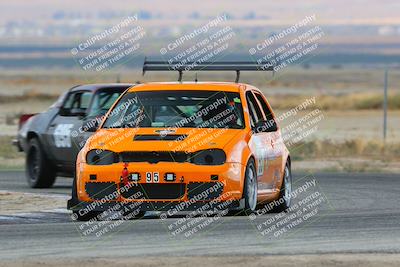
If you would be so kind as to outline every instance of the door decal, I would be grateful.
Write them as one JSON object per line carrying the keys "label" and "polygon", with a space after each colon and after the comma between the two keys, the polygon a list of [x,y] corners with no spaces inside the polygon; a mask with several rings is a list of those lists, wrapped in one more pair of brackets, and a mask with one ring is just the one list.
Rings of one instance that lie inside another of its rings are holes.
{"label": "door decal", "polygon": [[53,134],[55,145],[55,146],[60,148],[67,147],[71,147],[71,135],[70,137],[72,126],[73,128],[73,124],[58,124],[55,129],[54,133]]}
{"label": "door decal", "polygon": [[264,156],[261,154],[258,158],[257,162],[258,160],[257,176],[262,176],[264,172],[264,165],[265,161],[264,160]]}

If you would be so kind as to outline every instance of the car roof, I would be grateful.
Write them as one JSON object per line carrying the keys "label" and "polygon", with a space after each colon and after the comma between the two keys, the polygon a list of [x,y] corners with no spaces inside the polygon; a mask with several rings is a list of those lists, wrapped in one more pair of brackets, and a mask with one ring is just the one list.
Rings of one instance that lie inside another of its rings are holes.
{"label": "car roof", "polygon": [[153,82],[147,83],[139,84],[129,89],[129,92],[148,91],[153,91],[174,90],[191,90],[218,91],[239,92],[253,87],[250,85],[242,83],[222,82]]}
{"label": "car roof", "polygon": [[71,87],[71,91],[87,90],[90,91],[96,91],[100,89],[126,89],[133,86],[135,84],[125,83],[106,83],[102,84],[91,84],[79,85],[72,88]]}

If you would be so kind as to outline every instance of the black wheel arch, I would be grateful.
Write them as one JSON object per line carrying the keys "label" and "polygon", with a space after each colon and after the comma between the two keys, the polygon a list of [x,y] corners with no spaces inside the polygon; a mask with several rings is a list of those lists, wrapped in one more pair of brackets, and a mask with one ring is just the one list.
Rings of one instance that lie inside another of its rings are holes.
{"label": "black wheel arch", "polygon": [[[254,155],[252,154],[248,157],[245,167],[245,171],[244,171],[242,179],[243,179],[243,185],[242,189],[243,188],[242,192],[244,192],[244,190],[246,175],[247,167],[250,161],[252,160],[256,171],[257,169],[257,161],[255,159]],[[257,172],[256,175],[257,177]]]}
{"label": "black wheel arch", "polygon": [[39,134],[33,131],[29,131],[27,134],[27,142],[29,143],[30,140],[34,138],[37,138],[40,144],[41,144],[41,141],[39,137]]}
{"label": "black wheel arch", "polygon": [[287,163],[288,163],[290,168],[291,166],[291,159],[290,155],[288,155],[286,161],[285,165]]}
{"label": "black wheel arch", "polygon": [[38,133],[34,131],[29,131],[26,138],[27,148],[29,147],[29,142],[34,138],[36,138],[38,141],[43,154],[44,154],[47,160],[51,162],[55,167],[56,165],[56,164],[53,159],[55,159],[51,156],[51,152],[46,149],[45,150],[44,140],[42,140],[42,136]]}
{"label": "black wheel arch", "polygon": [[253,160],[256,170],[258,166],[257,167],[257,162],[254,155],[252,153],[248,158],[246,163],[246,167],[250,161],[251,160]]}

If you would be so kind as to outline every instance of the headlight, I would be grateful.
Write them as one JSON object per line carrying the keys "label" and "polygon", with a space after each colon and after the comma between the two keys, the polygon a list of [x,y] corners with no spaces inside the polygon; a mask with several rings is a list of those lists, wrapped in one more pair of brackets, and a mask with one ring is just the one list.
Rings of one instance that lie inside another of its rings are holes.
{"label": "headlight", "polygon": [[226,159],[226,155],[224,151],[220,149],[211,149],[207,150],[203,150],[193,153],[191,158],[191,162],[198,165],[221,165],[225,163]]}
{"label": "headlight", "polygon": [[99,150],[91,150],[87,153],[86,158],[86,162],[90,165],[108,165],[119,162],[119,158],[118,154],[111,151],[97,149]]}

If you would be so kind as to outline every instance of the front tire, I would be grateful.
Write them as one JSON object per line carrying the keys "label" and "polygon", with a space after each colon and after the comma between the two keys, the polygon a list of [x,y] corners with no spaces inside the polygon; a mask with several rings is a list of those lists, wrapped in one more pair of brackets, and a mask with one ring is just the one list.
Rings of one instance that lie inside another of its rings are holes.
{"label": "front tire", "polygon": [[55,171],[46,158],[45,154],[37,138],[34,138],[29,141],[29,144],[26,156],[26,175],[28,183],[31,188],[49,188],[54,184],[56,177]]}
{"label": "front tire", "polygon": [[88,221],[94,219],[95,221],[99,221],[99,215],[103,212],[99,211],[89,211],[82,215],[78,212],[80,211],[73,211],[73,220],[82,221]]}
{"label": "front tire", "polygon": [[252,213],[256,210],[257,204],[257,193],[258,189],[257,176],[254,159],[250,159],[247,165],[245,173],[244,186],[243,191],[244,209],[237,211],[231,211],[227,214],[230,215],[240,215],[238,216],[248,215]]}
{"label": "front tire", "polygon": [[[96,218],[96,220],[99,220],[98,216],[103,212],[99,211],[87,211],[85,214],[81,215],[79,210],[74,210],[72,213],[72,219],[78,221],[88,221],[92,219]],[[72,209],[74,206],[79,204],[79,201],[77,191],[77,184],[76,177],[74,177],[73,180],[71,195],[71,199],[69,200]]]}
{"label": "front tire", "polygon": [[123,215],[123,219],[127,220],[142,219],[144,216],[146,212],[144,211],[131,210],[127,208],[127,210],[123,210],[122,217]]}

